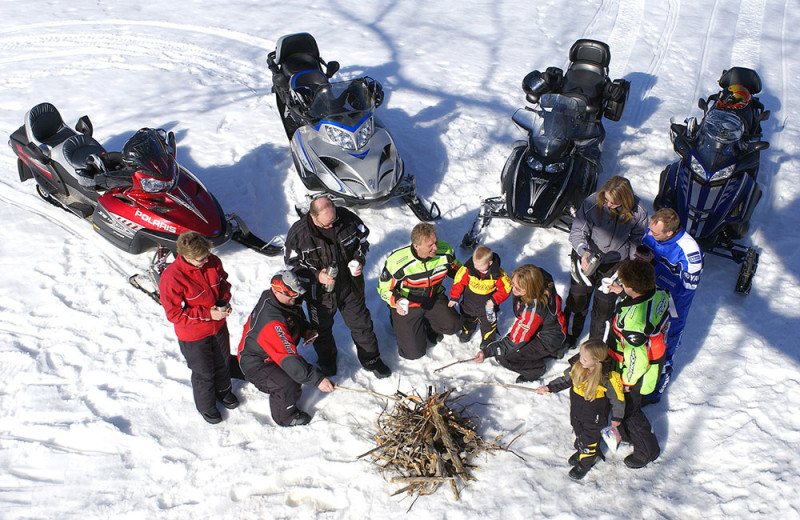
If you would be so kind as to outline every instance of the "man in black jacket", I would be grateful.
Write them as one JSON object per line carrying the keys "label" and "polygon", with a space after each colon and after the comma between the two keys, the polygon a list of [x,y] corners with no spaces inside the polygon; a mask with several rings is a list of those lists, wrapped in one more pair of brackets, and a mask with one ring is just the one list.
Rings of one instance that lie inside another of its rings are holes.
{"label": "man in black jacket", "polygon": [[365,284],[362,272],[369,246],[367,239],[369,230],[354,213],[345,208],[336,208],[329,198],[323,196],[312,201],[309,212],[291,227],[287,235],[285,247],[285,263],[295,271],[300,279],[309,289],[306,300],[310,323],[318,332],[319,336],[314,343],[322,373],[329,376],[336,375],[337,350],[332,331],[335,315],[338,310],[350,330],[360,363],[367,370],[372,372],[379,378],[389,377],[391,370],[382,362],[370,314],[365,302]]}

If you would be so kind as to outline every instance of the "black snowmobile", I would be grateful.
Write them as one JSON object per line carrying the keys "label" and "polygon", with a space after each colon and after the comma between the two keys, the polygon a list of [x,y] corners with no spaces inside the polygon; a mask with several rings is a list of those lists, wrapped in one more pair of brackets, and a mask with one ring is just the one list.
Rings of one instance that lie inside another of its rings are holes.
{"label": "black snowmobile", "polygon": [[741,265],[735,291],[746,294],[750,291],[753,277],[757,269],[759,254],[756,248],[734,242],[747,234],[752,214],[762,195],[762,190],[757,181],[761,150],[768,148],[769,143],[762,140],[761,122],[769,118],[769,113],[755,96],[762,90],[761,80],[754,70],[734,66],[722,74],[718,82],[722,91],[698,102],[704,114],[699,125],[694,117],[687,118],[684,124],[672,123],[670,135],[674,148],[680,159],[662,170],[658,193],[653,203],[654,208],[668,207],[675,209],[680,218],[682,227],[694,238],[705,252],[728,258]]}
{"label": "black snowmobile", "polygon": [[325,62],[321,57],[315,39],[308,32],[283,36],[277,40],[276,49],[268,54],[267,61],[272,77],[278,110],[291,147],[294,164],[306,188],[311,191],[326,193],[335,203],[353,207],[367,207],[379,205],[395,198],[402,198],[420,220],[429,221],[439,218],[440,212],[435,202],[427,209],[417,196],[414,176],[405,173],[404,166],[391,136],[374,115],[375,109],[381,105],[384,97],[381,84],[368,76],[331,84],[330,79],[339,69],[338,61]]}
{"label": "black snowmobile", "polygon": [[463,238],[461,247],[472,248],[478,243],[482,230],[495,218],[511,219],[522,224],[537,227],[553,227],[568,231],[577,209],[586,197],[595,190],[599,171],[599,159],[605,134],[602,117],[618,122],[622,115],[629,91],[629,82],[621,79],[611,80],[608,75],[610,52],[608,45],[600,41],[581,39],[574,43],[569,52],[570,64],[565,74],[560,68],[550,67],[543,73],[535,69],[523,79],[522,88],[528,101],[535,106],[518,109],[511,120],[528,134],[527,140],[516,142],[501,174],[502,196],[484,199],[471,229]]}

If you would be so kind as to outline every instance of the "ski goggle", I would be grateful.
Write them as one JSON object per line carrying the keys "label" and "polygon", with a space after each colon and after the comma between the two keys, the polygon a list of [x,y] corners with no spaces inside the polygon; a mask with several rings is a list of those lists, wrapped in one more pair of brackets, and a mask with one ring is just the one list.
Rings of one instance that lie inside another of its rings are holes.
{"label": "ski goggle", "polygon": [[275,292],[291,298],[295,298],[305,293],[305,291],[302,287],[294,274],[285,270],[283,274],[279,274],[274,276],[271,282],[271,287],[274,293]]}

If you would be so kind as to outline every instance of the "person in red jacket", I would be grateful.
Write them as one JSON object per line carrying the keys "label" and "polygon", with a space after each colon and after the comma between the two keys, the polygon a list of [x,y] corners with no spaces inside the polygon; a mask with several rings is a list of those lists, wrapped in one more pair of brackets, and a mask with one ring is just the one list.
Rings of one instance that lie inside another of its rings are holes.
{"label": "person in red jacket", "polygon": [[279,426],[294,426],[307,424],[311,418],[309,414],[297,408],[296,404],[301,396],[303,384],[313,385],[324,392],[331,392],[335,387],[319,369],[305,361],[297,352],[301,338],[307,344],[311,344],[318,334],[311,327],[298,300],[305,292],[297,277],[292,271],[284,270],[273,276],[270,288],[264,291],[247,321],[238,350],[239,361],[246,380],[255,385],[260,391],[268,393],[272,418]]}
{"label": "person in red jacket", "polygon": [[230,343],[226,320],[230,313],[231,288],[220,260],[210,252],[212,243],[204,236],[194,231],[180,234],[176,242],[178,257],[162,273],[159,284],[160,300],[169,321],[173,323],[181,351],[192,373],[191,378],[194,400],[197,409],[207,422],[215,425],[223,420],[216,403],[218,398],[227,409],[237,408],[239,402],[232,390],[230,372]]}
{"label": "person in red jacket", "polygon": [[550,274],[536,266],[528,264],[518,267],[512,274],[511,279],[513,308],[516,319],[511,329],[504,337],[481,348],[474,358],[475,363],[482,363],[487,357],[495,357],[502,366],[519,374],[516,383],[531,382],[542,376],[546,370],[545,358],[556,357],[565,337],[565,322],[561,307],[561,299],[556,290]]}

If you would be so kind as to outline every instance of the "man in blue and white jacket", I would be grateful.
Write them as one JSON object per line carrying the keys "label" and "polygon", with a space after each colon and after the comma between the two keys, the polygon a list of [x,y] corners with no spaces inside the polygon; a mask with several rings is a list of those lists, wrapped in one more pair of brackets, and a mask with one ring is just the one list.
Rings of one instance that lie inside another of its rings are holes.
{"label": "man in blue and white jacket", "polygon": [[655,261],[656,283],[658,287],[667,291],[670,297],[670,324],[666,339],[666,350],[663,376],[655,392],[649,397],[651,401],[657,401],[668,384],[672,371],[673,357],[680,343],[686,320],[703,269],[703,253],[693,237],[680,227],[680,221],[676,212],[669,208],[662,208],[654,213],[649,222],[649,228],[642,241],[652,252]]}

